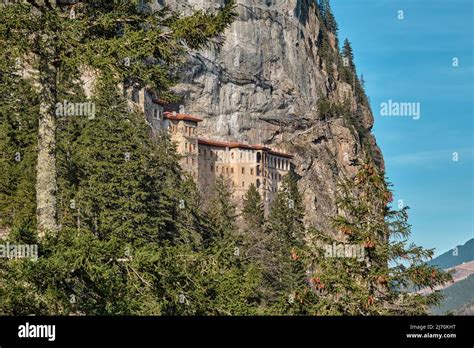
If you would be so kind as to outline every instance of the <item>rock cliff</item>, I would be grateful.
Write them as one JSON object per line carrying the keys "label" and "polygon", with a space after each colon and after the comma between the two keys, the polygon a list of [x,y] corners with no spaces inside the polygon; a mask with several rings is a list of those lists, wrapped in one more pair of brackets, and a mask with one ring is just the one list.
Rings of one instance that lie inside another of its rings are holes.
{"label": "rock cliff", "polygon": [[[295,154],[295,171],[300,178],[299,186],[304,196],[308,222],[331,234],[330,219],[337,211],[335,204],[337,182],[344,176],[352,176],[356,171],[356,160],[364,157],[367,151],[383,169],[383,159],[374,137],[370,132],[373,125],[373,118],[370,108],[357,101],[353,87],[341,79],[336,63],[327,63],[321,56],[318,39],[324,29],[315,7],[315,0],[238,0],[237,9],[238,17],[226,33],[222,47],[191,53],[189,64],[182,71],[184,78],[175,90],[182,96],[186,111],[203,117],[200,133],[210,138],[266,144]],[[335,103],[347,103],[353,116],[358,118],[359,127],[354,127],[342,114],[331,117],[321,117],[318,101],[323,99]],[[220,7],[221,1],[179,0],[167,0],[166,4],[181,11],[188,11],[192,9],[214,9]],[[330,42],[330,50],[338,52],[335,35],[326,32]]]}

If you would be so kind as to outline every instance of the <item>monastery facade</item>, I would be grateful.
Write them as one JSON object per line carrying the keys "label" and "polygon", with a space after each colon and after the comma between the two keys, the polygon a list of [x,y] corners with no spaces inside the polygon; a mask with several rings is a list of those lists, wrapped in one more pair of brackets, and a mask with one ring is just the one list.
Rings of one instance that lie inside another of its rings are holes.
{"label": "monastery facade", "polygon": [[145,117],[153,132],[168,131],[176,144],[178,153],[182,155],[180,163],[183,169],[191,175],[197,183],[200,190],[204,195],[210,195],[217,177],[223,176],[232,188],[236,201],[241,202],[250,185],[254,184],[261,195],[266,211],[270,205],[279,189],[284,175],[288,174],[291,169],[292,155],[261,145],[254,145],[235,142],[228,142],[198,137],[198,128],[202,118],[182,112],[165,112],[162,103],[146,90],[142,90],[137,93],[132,93],[131,100],[144,112]]}

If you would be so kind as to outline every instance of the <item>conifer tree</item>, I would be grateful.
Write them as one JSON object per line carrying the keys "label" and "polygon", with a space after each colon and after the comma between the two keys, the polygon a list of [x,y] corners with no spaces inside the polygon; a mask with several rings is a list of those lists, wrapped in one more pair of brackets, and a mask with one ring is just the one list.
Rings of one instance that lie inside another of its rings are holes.
{"label": "conifer tree", "polygon": [[[410,292],[411,287],[417,290],[424,288],[433,288],[449,280],[450,276],[435,267],[427,266],[425,261],[433,255],[433,251],[409,244],[410,226],[407,222],[407,207],[397,211],[389,206],[392,196],[384,177],[368,157],[361,165],[359,172],[353,180],[346,179],[341,185],[341,196],[337,203],[341,213],[334,219],[334,226],[341,236],[336,239],[313,231],[310,244],[318,251],[312,258],[317,261],[313,268],[312,284],[319,287],[323,286],[325,293],[320,299],[319,310],[321,314],[372,315],[417,315],[427,313],[428,307],[439,303],[440,295],[436,290],[428,295]],[[340,245],[340,250],[335,252],[334,245]]]}
{"label": "conifer tree", "polygon": [[14,59],[8,47],[1,45],[0,50],[0,63],[0,122],[0,230],[6,232],[18,229],[28,229],[32,231],[36,229],[35,216],[35,198],[34,179],[35,175],[37,122],[35,116],[37,101],[31,81],[21,78],[21,65],[19,61]]}
{"label": "conifer tree", "polygon": [[348,63],[348,67],[353,70],[355,66],[354,63],[354,57],[352,48],[350,43],[347,38],[344,41],[342,50],[342,54],[343,58],[346,58]]}
{"label": "conifer tree", "polygon": [[233,240],[236,229],[236,219],[237,215],[236,210],[236,206],[233,200],[232,193],[228,180],[221,175],[215,179],[216,180],[214,184],[213,193],[208,211],[209,216],[214,228],[213,235],[209,236],[211,241],[219,243],[228,243]]}
{"label": "conifer tree", "polygon": [[262,229],[265,221],[265,215],[264,208],[261,196],[256,187],[252,182],[249,188],[245,195],[243,202],[242,216],[245,224],[249,232],[255,232]]}
{"label": "conifer tree", "polygon": [[320,0],[318,5],[319,7],[319,11],[322,17],[324,25],[330,32],[337,36],[338,26],[335,18],[332,12],[332,11],[329,0]]}
{"label": "conifer tree", "polygon": [[321,24],[318,35],[317,44],[319,50],[318,55],[322,58],[322,62],[324,62],[326,71],[333,77],[335,76],[335,70],[334,63],[337,67],[339,63],[339,55],[338,50],[339,44],[337,23],[331,9],[329,0],[320,0],[317,4],[315,12],[319,19]]}
{"label": "conifer tree", "polygon": [[295,174],[291,173],[283,177],[281,187],[271,207],[267,228],[271,238],[270,246],[274,259],[268,275],[270,282],[271,290],[269,294],[273,309],[277,314],[307,314],[312,302],[315,296],[311,292],[308,284],[306,272],[305,243],[304,209],[301,195],[298,190]]}

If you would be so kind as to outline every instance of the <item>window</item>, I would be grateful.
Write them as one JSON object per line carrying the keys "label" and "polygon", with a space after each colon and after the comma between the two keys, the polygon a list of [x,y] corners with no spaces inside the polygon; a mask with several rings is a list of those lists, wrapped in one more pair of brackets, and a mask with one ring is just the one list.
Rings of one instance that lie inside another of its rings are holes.
{"label": "window", "polygon": [[245,174],[245,168],[242,168],[241,171],[242,174]]}
{"label": "window", "polygon": [[256,182],[256,187],[259,188],[260,186],[260,179],[257,179]]}
{"label": "window", "polygon": [[226,174],[230,173],[229,172],[229,168],[226,168]]}
{"label": "window", "polygon": [[213,171],[213,165],[211,163],[210,168],[210,170]]}
{"label": "window", "polygon": [[253,175],[253,168],[251,168],[250,171],[250,175]]}
{"label": "window", "polygon": [[242,183],[242,187],[245,187],[245,184],[243,180]]}
{"label": "window", "polygon": [[207,158],[207,150],[204,150],[204,157]]}
{"label": "window", "polygon": [[218,173],[218,169],[219,170],[217,165],[216,168],[216,173]]}
{"label": "window", "polygon": [[231,174],[234,174],[234,168],[231,168]]}

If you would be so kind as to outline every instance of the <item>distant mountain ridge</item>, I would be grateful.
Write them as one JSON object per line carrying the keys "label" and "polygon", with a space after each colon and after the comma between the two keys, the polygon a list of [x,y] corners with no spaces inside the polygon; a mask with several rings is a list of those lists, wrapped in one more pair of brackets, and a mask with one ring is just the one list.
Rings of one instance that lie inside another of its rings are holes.
{"label": "distant mountain ridge", "polygon": [[431,308],[431,314],[440,315],[451,313],[457,315],[474,315],[474,273],[472,272],[474,261],[474,238],[467,241],[464,245],[458,246],[444,253],[427,263],[431,265],[437,266],[452,273],[453,277],[454,283],[441,290],[444,298],[440,306]]}
{"label": "distant mountain ridge", "polygon": [[431,313],[437,315],[443,315],[449,313],[464,315],[474,315],[474,306],[471,305],[474,303],[474,274],[472,274],[467,278],[458,282],[441,291],[444,297],[442,304],[438,307],[431,308]]}
{"label": "distant mountain ridge", "polygon": [[439,256],[428,262],[429,265],[437,266],[440,268],[445,269],[453,267],[460,264],[474,260],[474,238],[472,238],[463,245],[458,246],[444,253]]}

